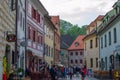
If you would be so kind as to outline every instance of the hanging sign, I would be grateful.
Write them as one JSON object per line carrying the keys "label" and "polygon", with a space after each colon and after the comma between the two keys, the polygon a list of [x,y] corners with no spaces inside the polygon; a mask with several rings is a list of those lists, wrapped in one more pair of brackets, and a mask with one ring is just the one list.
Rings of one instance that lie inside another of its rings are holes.
{"label": "hanging sign", "polygon": [[16,40],[16,35],[14,34],[7,34],[6,40],[9,42],[15,42]]}

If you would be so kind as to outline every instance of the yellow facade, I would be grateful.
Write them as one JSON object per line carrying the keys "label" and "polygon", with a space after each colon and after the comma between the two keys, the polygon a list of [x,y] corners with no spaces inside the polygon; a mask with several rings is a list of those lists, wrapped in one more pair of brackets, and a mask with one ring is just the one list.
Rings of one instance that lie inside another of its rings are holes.
{"label": "yellow facade", "polygon": [[101,21],[103,17],[103,15],[99,15],[94,21],[89,24],[91,25],[88,25],[86,29],[86,33],[87,33],[84,39],[83,40],[85,45],[84,48],[85,46],[84,51],[84,57],[85,61],[84,61],[87,67],[87,69],[91,69],[92,71],[99,70],[99,66],[100,68],[99,63],[99,43],[97,35],[97,30],[96,29],[100,26],[102,22]]}
{"label": "yellow facade", "polygon": [[[98,64],[99,62],[98,62],[98,59],[99,59],[99,49],[98,49],[98,45],[96,46],[96,34],[94,33],[94,34],[87,37],[84,39],[84,43],[85,43],[85,51],[84,52],[85,55],[84,56],[86,61],[87,69],[92,69],[94,71],[94,70],[98,70],[99,69],[99,64]],[[90,42],[92,40],[93,41],[92,48],[90,48]],[[92,59],[92,62],[91,62],[91,59]],[[98,42],[98,41],[97,42]],[[93,64],[92,64],[93,63]]]}
{"label": "yellow facade", "polygon": [[51,19],[45,18],[45,60],[49,65],[50,67],[53,63],[54,57],[54,26],[50,20]]}
{"label": "yellow facade", "polygon": [[[15,33],[15,11],[11,11],[10,6],[9,0],[1,0],[0,3],[0,80],[2,80],[2,75],[5,71],[4,72],[5,69],[3,65],[4,63],[6,65],[8,69],[8,70],[5,72],[9,74],[10,73],[10,69],[12,65],[12,53],[14,50],[14,42],[10,42],[6,41],[7,32],[10,32]],[[4,60],[3,62],[3,57],[7,56],[4,54],[8,54],[7,57],[8,55],[7,59],[7,66],[6,63]],[[8,48],[9,51],[6,51],[7,47],[9,47],[9,50]]]}

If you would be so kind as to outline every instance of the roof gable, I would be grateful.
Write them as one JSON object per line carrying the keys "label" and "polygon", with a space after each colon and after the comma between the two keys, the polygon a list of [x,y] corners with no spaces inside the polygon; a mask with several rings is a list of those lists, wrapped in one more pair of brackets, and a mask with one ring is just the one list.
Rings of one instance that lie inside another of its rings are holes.
{"label": "roof gable", "polygon": [[69,50],[73,50],[84,49],[84,44],[83,40],[84,36],[83,35],[79,35],[74,41],[72,44],[68,49]]}

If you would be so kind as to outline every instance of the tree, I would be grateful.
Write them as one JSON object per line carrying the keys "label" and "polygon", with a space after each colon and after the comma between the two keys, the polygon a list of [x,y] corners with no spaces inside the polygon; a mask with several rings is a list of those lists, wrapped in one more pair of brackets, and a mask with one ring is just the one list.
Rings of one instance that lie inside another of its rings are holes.
{"label": "tree", "polygon": [[85,29],[87,25],[85,25],[81,27],[80,27],[77,25],[73,25],[69,22],[62,20],[60,20],[60,29],[61,35],[68,34],[74,37],[74,39],[79,35],[85,35]]}

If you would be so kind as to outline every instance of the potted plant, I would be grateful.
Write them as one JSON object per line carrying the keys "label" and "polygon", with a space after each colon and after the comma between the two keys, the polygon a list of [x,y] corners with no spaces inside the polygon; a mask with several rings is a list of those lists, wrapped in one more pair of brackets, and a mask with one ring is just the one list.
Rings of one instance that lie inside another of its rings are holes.
{"label": "potted plant", "polygon": [[17,71],[18,75],[22,76],[24,71],[22,68],[18,68]]}

